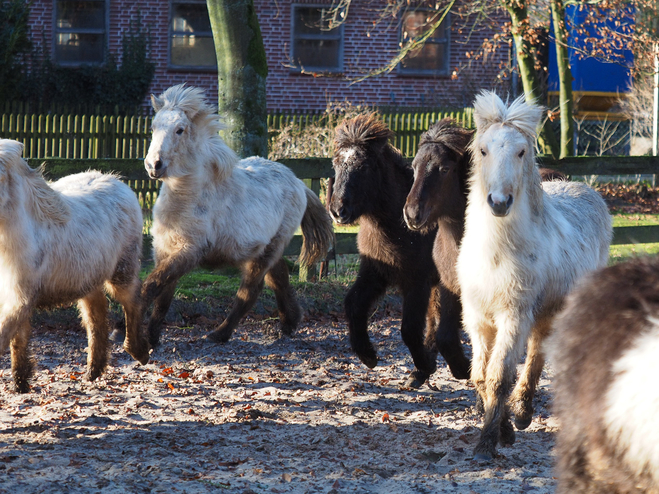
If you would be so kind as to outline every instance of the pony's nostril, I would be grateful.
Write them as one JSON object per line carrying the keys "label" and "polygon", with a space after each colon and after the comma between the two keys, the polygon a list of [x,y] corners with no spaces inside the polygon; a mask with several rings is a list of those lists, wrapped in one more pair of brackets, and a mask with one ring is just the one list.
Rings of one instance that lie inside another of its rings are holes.
{"label": "pony's nostril", "polygon": [[504,216],[508,214],[509,209],[513,202],[513,195],[508,195],[505,202],[495,200],[492,196],[492,194],[488,194],[487,199],[488,204],[492,210],[492,213],[496,216]]}
{"label": "pony's nostril", "polygon": [[155,170],[159,170],[161,169],[163,164],[161,160],[159,159],[155,162],[154,166]]}

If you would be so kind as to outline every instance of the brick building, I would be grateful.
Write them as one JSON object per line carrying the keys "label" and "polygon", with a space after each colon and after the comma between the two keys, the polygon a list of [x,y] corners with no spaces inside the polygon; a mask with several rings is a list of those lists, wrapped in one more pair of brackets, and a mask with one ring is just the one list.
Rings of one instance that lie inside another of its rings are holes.
{"label": "brick building", "polygon": [[[399,42],[407,36],[421,34],[434,15],[432,11],[418,8],[406,12],[397,23],[374,25],[379,3],[368,0],[354,0],[346,22],[336,29],[326,30],[321,25],[321,10],[330,6],[331,0],[254,0],[265,45],[268,62],[267,94],[269,110],[297,110],[324,109],[328,102],[349,101],[355,104],[400,107],[460,107],[470,105],[474,94],[481,89],[509,83],[498,78],[502,66],[509,62],[509,53],[502,49],[485,61],[469,61],[465,52],[478,49],[484,38],[492,38],[492,33],[481,29],[464,36],[453,30],[450,15],[422,49],[415,52],[391,72],[355,83],[354,79],[363,73],[385,65],[396,52]],[[138,17],[150,28],[152,38],[151,57],[156,63],[156,70],[150,91],[157,94],[172,85],[183,82],[206,89],[209,96],[217,93],[214,47],[204,0],[133,0],[32,0],[31,5],[31,29],[33,42],[59,64],[75,66],[85,63],[102,63],[108,52],[121,56],[121,39]],[[459,66],[463,68],[456,79],[450,76]]]}

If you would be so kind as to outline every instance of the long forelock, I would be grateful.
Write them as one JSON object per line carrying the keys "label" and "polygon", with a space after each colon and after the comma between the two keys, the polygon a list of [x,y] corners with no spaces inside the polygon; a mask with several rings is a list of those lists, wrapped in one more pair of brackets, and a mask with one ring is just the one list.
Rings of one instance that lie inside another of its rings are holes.
{"label": "long forelock", "polygon": [[473,135],[473,131],[459,126],[456,122],[449,118],[445,118],[433,124],[421,137],[419,144],[419,148],[427,144],[438,144],[443,145],[461,157],[462,157],[467,150],[467,147]]}
{"label": "long forelock", "polygon": [[495,92],[487,91],[483,91],[476,98],[474,104],[474,120],[475,118],[478,133],[483,133],[491,126],[498,123],[507,126],[513,127],[527,137],[535,140],[537,134],[536,129],[542,117],[543,109],[541,106],[535,104],[527,103],[524,95],[517,98],[508,107]]}
{"label": "long forelock", "polygon": [[385,143],[395,135],[375,113],[369,113],[367,114],[358,115],[355,117],[344,121],[336,128],[335,135],[336,149],[345,149],[353,147],[358,147],[363,148],[372,143],[380,142]]}
{"label": "long forelock", "polygon": [[217,107],[211,104],[207,101],[203,90],[196,87],[187,87],[182,84],[167,89],[159,98],[162,103],[162,107],[157,111],[175,110],[182,111],[188,115],[195,115],[193,119],[200,127],[206,129],[210,135],[215,135],[226,127],[217,113]]}

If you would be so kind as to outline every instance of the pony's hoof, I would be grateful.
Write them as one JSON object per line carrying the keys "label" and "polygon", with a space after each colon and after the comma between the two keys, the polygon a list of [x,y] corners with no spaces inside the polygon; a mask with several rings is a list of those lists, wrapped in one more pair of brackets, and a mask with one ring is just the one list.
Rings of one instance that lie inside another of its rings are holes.
{"label": "pony's hoof", "polygon": [[468,380],[470,377],[470,365],[469,363],[466,365],[461,364],[459,365],[449,365],[449,368],[454,378],[462,380]]}
{"label": "pony's hoof", "polygon": [[102,375],[102,370],[94,369],[90,369],[85,375],[85,379],[90,382],[91,382],[95,380]]}
{"label": "pony's hoof", "polygon": [[119,344],[123,343],[126,335],[125,330],[115,329],[111,332],[111,333],[109,337],[110,341]]}
{"label": "pony's hoof", "polygon": [[515,427],[519,430],[524,430],[531,424],[533,415],[533,408],[530,404],[530,402],[519,401],[511,403],[511,407],[514,417],[515,423]]}
{"label": "pony's hoof", "polygon": [[479,462],[489,462],[493,460],[494,456],[488,453],[474,453],[473,460]]}
{"label": "pony's hoof", "polygon": [[149,351],[147,346],[146,351],[142,350],[143,351],[135,351],[128,347],[129,346],[124,345],[124,348],[127,353],[137,361],[141,363],[139,364],[145,365],[149,362],[150,356]]}
{"label": "pony's hoof", "polygon": [[429,376],[424,373],[418,372],[413,372],[405,383],[403,388],[418,389],[427,381]]}
{"label": "pony's hoof", "polygon": [[373,355],[370,355],[358,354],[358,356],[361,362],[369,368],[372,369],[377,366],[378,359],[374,352],[373,351]]}
{"label": "pony's hoof", "polygon": [[20,380],[15,380],[14,384],[15,390],[18,393],[22,394],[29,393],[30,391],[30,385],[28,380],[24,380],[22,379]]}
{"label": "pony's hoof", "polygon": [[473,459],[479,462],[488,462],[493,460],[496,454],[496,449],[484,444],[478,444],[474,450],[474,454]]}
{"label": "pony's hoof", "polygon": [[213,342],[223,344],[228,342],[232,334],[221,330],[217,330],[206,335],[207,339]]}
{"label": "pony's hoof", "polygon": [[499,444],[505,447],[512,446],[515,442],[515,432],[513,428],[512,423],[508,420],[503,420],[500,427],[500,431]]}
{"label": "pony's hoof", "polygon": [[531,424],[532,420],[532,414],[527,414],[529,415],[515,415],[515,427],[519,430],[523,430],[525,429]]}
{"label": "pony's hoof", "polygon": [[280,326],[280,331],[282,335],[291,337],[297,327],[297,325],[282,323]]}

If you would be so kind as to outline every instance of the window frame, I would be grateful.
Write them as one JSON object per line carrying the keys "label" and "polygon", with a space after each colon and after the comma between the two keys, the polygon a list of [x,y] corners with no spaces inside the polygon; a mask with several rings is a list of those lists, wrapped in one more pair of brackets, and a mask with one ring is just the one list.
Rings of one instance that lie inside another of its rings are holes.
{"label": "window frame", "polygon": [[[107,60],[109,53],[109,34],[110,24],[109,20],[110,12],[110,0],[78,0],[81,1],[92,1],[104,4],[104,28],[88,28],[84,29],[68,28],[58,28],[58,1],[53,0],[52,19],[52,59],[56,65],[64,67],[80,67],[85,65],[96,66],[103,65]],[[94,62],[80,61],[59,61],[57,58],[57,39],[58,35],[67,33],[92,34],[103,34],[103,60]]]}
{"label": "window frame", "polygon": [[[344,31],[344,22],[336,29],[337,33],[330,35],[328,30],[327,34],[306,34],[301,36],[296,36],[295,27],[296,9],[300,8],[317,9],[321,10],[330,8],[331,4],[319,4],[291,3],[290,34],[290,47],[289,54],[292,65],[290,69],[291,73],[311,72],[329,74],[336,74],[343,73],[344,69],[344,48],[345,44]],[[338,40],[338,65],[335,67],[301,65],[295,58],[295,44],[297,39],[321,40],[325,39],[330,40]]]}
{"label": "window frame", "polygon": [[214,65],[180,65],[172,63],[172,46],[173,36],[176,34],[182,34],[182,31],[174,31],[173,26],[174,4],[192,4],[207,5],[205,0],[169,0],[168,25],[167,52],[167,65],[168,69],[180,71],[199,72],[217,72],[217,60],[212,30],[199,32],[199,34],[204,36],[208,35],[213,43],[214,51]]}
{"label": "window frame", "polygon": [[[427,39],[425,44],[445,45],[446,64],[445,68],[435,69],[412,69],[403,67],[403,60],[398,64],[397,71],[400,76],[449,76],[451,72],[450,67],[451,43],[450,29],[451,23],[451,13],[448,12],[442,24],[446,24],[445,31],[446,34],[442,41],[437,41],[431,38]],[[436,12],[441,15],[441,12],[430,8],[424,8],[420,7],[406,10],[402,15],[398,30],[399,43],[403,43],[403,33],[405,18],[406,14],[417,12]]]}

